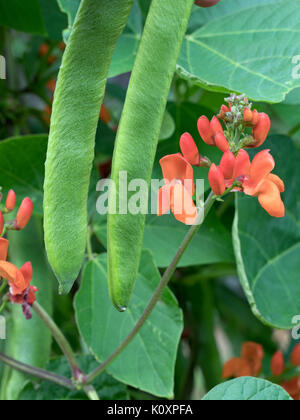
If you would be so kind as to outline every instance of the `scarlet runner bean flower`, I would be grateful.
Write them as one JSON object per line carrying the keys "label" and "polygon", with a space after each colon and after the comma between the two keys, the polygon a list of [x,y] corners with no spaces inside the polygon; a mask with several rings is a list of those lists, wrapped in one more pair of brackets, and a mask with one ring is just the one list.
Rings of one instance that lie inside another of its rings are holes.
{"label": "scarlet runner bean flower", "polygon": [[36,299],[35,294],[38,290],[38,289],[30,285],[32,279],[33,273],[32,266],[30,262],[26,263],[19,269],[11,263],[6,261],[9,243],[5,238],[0,238],[0,277],[1,277],[8,281],[10,288],[9,294],[9,298],[12,303],[18,304],[22,304],[23,308],[23,312],[27,319],[31,318],[30,306],[32,306]]}
{"label": "scarlet runner bean flower", "polygon": [[248,153],[244,150],[240,150],[236,158],[232,152],[226,152],[223,156],[219,167],[212,165],[209,172],[209,179],[212,189],[216,195],[222,195],[226,188],[231,187],[235,181],[240,182],[240,190],[247,195],[257,197],[261,205],[271,216],[280,218],[285,216],[285,208],[280,195],[285,189],[283,181],[276,175],[271,173],[275,166],[275,162],[268,149],[257,154],[251,163]]}
{"label": "scarlet runner bean flower", "polygon": [[224,366],[222,375],[223,379],[227,379],[235,377],[254,376],[258,376],[262,369],[262,363],[264,356],[264,352],[263,347],[259,344],[252,342],[245,342],[242,347],[241,358],[236,358],[230,359]]}
{"label": "scarlet runner bean flower", "polygon": [[177,220],[188,225],[194,224],[197,218],[197,209],[192,198],[195,191],[195,187],[193,177],[193,169],[189,162],[179,153],[166,156],[160,160],[160,163],[163,173],[165,184],[159,191],[158,196],[158,216],[165,214],[171,210]]}

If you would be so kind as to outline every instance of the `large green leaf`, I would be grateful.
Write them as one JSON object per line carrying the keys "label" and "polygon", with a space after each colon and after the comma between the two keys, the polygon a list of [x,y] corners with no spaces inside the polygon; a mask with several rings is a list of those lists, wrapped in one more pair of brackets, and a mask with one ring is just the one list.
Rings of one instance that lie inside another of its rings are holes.
{"label": "large green leaf", "polygon": [[206,395],[203,400],[208,401],[284,401],[288,401],[292,400],[285,390],[279,386],[265,380],[251,377],[247,377],[243,378],[240,378],[229,381],[217,386]]}
{"label": "large green leaf", "polygon": [[300,301],[297,297],[300,293],[299,273],[300,269],[300,261],[299,257],[300,247],[300,182],[299,153],[292,142],[288,138],[280,136],[274,136],[263,147],[271,149],[276,161],[276,168],[274,172],[284,180],[286,187],[284,198],[286,209],[286,216],[282,219],[271,218],[260,206],[256,198],[247,197],[241,194],[237,195],[237,209],[233,232],[234,244],[240,279],[254,313],[264,322],[272,326],[285,329],[293,328],[293,317],[300,314]]}
{"label": "large green leaf", "polygon": [[[185,267],[189,266],[227,262],[233,262],[234,258],[230,233],[224,227],[217,218],[216,214],[213,212],[207,219],[186,251],[179,263],[177,267]],[[146,219],[143,248],[151,250],[157,267],[166,267],[170,264],[189,229],[189,227],[175,220],[172,214],[159,217],[155,215],[148,215]],[[101,216],[97,216],[94,221],[94,231],[102,243],[106,246],[107,242],[107,234],[106,217]]]}
{"label": "large green leaf", "polygon": [[4,25],[22,32],[26,32],[37,35],[42,35],[47,36],[54,40],[61,40],[62,36],[62,31],[68,23],[66,17],[59,9],[56,0],[5,0],[0,0],[0,24]]}
{"label": "large green leaf", "polygon": [[18,203],[26,196],[30,197],[34,204],[34,211],[38,214],[43,214],[42,207],[43,191],[44,165],[47,147],[47,135],[32,135],[27,136],[12,138],[0,142],[0,186],[2,186],[5,195],[9,189],[13,188],[18,196]]}
{"label": "large green leaf", "polygon": [[[133,328],[150,300],[160,280],[160,275],[149,252],[143,252],[136,288],[130,306],[125,313],[118,313],[112,305],[108,295],[106,265],[106,254],[100,256],[96,259],[88,263],[84,270],[81,288],[75,300],[76,319],[82,336],[88,346],[99,361],[103,361],[114,351]],[[108,370],[116,379],[157,396],[171,398],[173,394],[174,369],[178,345],[183,326],[182,314],[173,295],[167,288],[162,298],[141,330],[135,338],[113,363]]]}
{"label": "large green leaf", "polygon": [[[72,391],[44,381],[41,385],[37,387],[32,383],[28,384],[20,396],[18,400],[35,401],[59,401],[82,400],[88,400],[87,396],[82,392],[78,391]],[[127,400],[128,398],[126,387],[104,372],[103,374],[98,377],[93,384],[95,389],[99,396],[100,400]],[[70,369],[67,360],[63,357],[52,360],[48,365],[47,369],[52,372],[65,377],[70,377]],[[80,366],[83,371],[88,373],[95,369],[99,364],[92,356],[81,356],[77,358]]]}
{"label": "large green leaf", "polygon": [[42,35],[46,35],[46,29],[44,25],[39,3],[39,0],[8,0],[0,0],[0,24],[13,28],[20,31],[36,34]]}
{"label": "large green leaf", "polygon": [[245,2],[243,6],[237,7],[236,0],[226,0],[214,8],[212,20],[205,23],[201,18],[199,24],[206,24],[196,30],[195,17],[193,23],[195,30],[187,35],[184,41],[182,52],[178,64],[178,68],[181,74],[199,84],[214,89],[220,86],[228,90],[243,92],[254,100],[273,102],[279,102],[283,100],[288,92],[295,88],[300,86],[300,80],[292,77],[292,58],[300,53],[298,48],[300,36],[299,26],[300,22],[300,0],[284,0]]}

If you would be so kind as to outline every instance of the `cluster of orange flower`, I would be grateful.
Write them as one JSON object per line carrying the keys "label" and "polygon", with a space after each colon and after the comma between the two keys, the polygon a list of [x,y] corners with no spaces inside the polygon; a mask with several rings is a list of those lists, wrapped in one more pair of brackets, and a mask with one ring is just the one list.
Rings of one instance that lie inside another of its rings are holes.
{"label": "cluster of orange flower", "polygon": [[[234,191],[242,191],[247,195],[257,197],[262,207],[273,217],[285,217],[285,208],[280,195],[285,189],[283,181],[272,172],[275,167],[275,162],[269,150],[264,150],[258,153],[251,162],[249,155],[245,149],[259,147],[266,141],[271,125],[270,119],[267,114],[252,110],[252,105],[244,95],[237,96],[233,94],[227,99],[228,105],[223,105],[219,114],[213,117],[211,121],[204,115],[198,121],[198,130],[201,137],[206,144],[217,147],[224,153],[219,165],[210,162],[209,159],[200,155],[196,144],[193,138],[189,133],[185,133],[181,136],[180,143],[181,153],[165,156],[160,162],[165,182],[165,186],[160,189],[158,196],[158,216],[163,215],[171,209],[177,220],[186,224],[194,224],[197,217],[197,209],[193,199],[195,190],[193,166],[209,167],[208,179],[213,192],[216,196],[221,197],[227,192]],[[247,132],[249,128],[253,129],[251,135]],[[223,121],[224,127],[219,120]]]}
{"label": "cluster of orange flower", "polygon": [[[33,204],[31,199],[27,197],[23,200],[19,208],[15,219],[5,222],[4,215],[8,214],[14,210],[16,205],[16,195],[14,191],[10,190],[7,196],[5,204],[1,206],[0,217],[0,278],[7,280],[10,288],[8,298],[13,303],[23,305],[23,312],[27,319],[31,318],[30,308],[33,304],[35,300],[35,294],[37,290],[34,286],[30,286],[33,274],[32,266],[30,262],[25,263],[21,269],[18,268],[7,260],[9,241],[3,237],[7,229],[8,230],[20,230],[24,229],[30,220],[33,210]],[[2,196],[0,202],[2,201]]]}
{"label": "cluster of orange flower", "polygon": [[[280,384],[291,396],[294,400],[300,400],[300,376],[296,369],[300,366],[300,343],[294,347],[294,348],[290,357],[290,363],[286,365],[282,351],[277,351],[272,358],[271,363],[271,371],[273,376],[272,380],[275,382]],[[264,350],[261,345],[253,342],[245,342],[242,347],[241,357],[231,359],[223,366],[223,379],[228,379],[248,376],[252,376],[256,377],[260,375],[262,370],[262,365],[264,357]]]}

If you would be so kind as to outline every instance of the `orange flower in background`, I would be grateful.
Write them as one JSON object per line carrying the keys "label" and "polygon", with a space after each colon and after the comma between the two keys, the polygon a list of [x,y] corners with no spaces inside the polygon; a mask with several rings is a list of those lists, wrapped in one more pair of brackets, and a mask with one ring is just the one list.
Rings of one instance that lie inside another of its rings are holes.
{"label": "orange flower in background", "polygon": [[300,343],[294,347],[294,348],[292,352],[291,357],[290,359],[293,366],[296,367],[300,366]]}
{"label": "orange flower in background", "polygon": [[9,241],[3,238],[0,238],[0,278],[7,280],[10,287],[9,297],[12,303],[22,304],[24,313],[28,319],[32,318],[28,306],[32,306],[36,298],[35,293],[39,290],[33,286],[30,286],[33,274],[32,266],[30,262],[27,262],[19,269],[11,263],[6,261],[9,243]]}
{"label": "orange flower in background", "polygon": [[177,220],[185,224],[190,225],[195,224],[197,217],[197,209],[192,198],[195,191],[195,187],[193,177],[193,169],[189,162],[180,154],[168,155],[161,159],[160,163],[165,181],[165,185],[159,190],[158,197],[158,216],[165,214],[171,210]]}
{"label": "orange flower in background", "polygon": [[281,351],[277,351],[272,358],[271,363],[271,369],[272,373],[274,376],[278,376],[282,375],[285,369],[285,366],[284,357]]}
{"label": "orange flower in background", "polygon": [[291,397],[295,400],[300,400],[300,379],[299,377],[295,377],[287,381],[285,381],[281,383],[281,385]]}
{"label": "orange flower in background", "polygon": [[264,356],[264,352],[263,347],[259,344],[252,342],[245,342],[242,347],[241,358],[236,358],[230,359],[224,366],[222,375],[223,379],[228,379],[234,377],[254,376],[258,376],[262,369],[262,363]]}
{"label": "orange flower in background", "polygon": [[212,189],[216,195],[222,195],[224,191],[223,182],[226,188],[232,187],[234,182],[240,182],[242,191],[247,195],[257,197],[261,205],[271,216],[280,218],[285,216],[285,208],[280,195],[285,189],[283,181],[277,176],[271,173],[275,166],[275,162],[268,149],[257,154],[251,163],[248,153],[242,149],[236,157],[230,152],[226,152],[223,156],[219,168],[214,165],[210,168],[209,177],[210,184]]}

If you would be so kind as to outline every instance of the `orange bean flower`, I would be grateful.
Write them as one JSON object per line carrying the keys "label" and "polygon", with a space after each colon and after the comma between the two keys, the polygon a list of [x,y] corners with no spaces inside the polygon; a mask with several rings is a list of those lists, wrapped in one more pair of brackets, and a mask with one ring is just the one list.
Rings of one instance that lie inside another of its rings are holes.
{"label": "orange bean flower", "polygon": [[177,220],[185,224],[190,225],[195,224],[197,217],[197,209],[192,198],[195,191],[195,187],[193,177],[193,169],[191,165],[179,152],[178,154],[168,155],[160,160],[160,164],[162,169],[165,185],[159,190],[158,197],[158,209],[157,214],[160,216],[167,213],[171,210]]}
{"label": "orange bean flower", "polygon": [[32,306],[35,301],[35,293],[39,290],[30,284],[32,279],[33,273],[32,266],[30,262],[25,263],[19,270],[14,264],[6,261],[9,243],[6,239],[0,237],[0,277],[1,277],[8,281],[10,288],[9,296],[12,303],[22,304],[24,313],[29,320],[32,317],[28,306]]}
{"label": "orange bean flower", "polygon": [[[234,182],[240,182],[241,188],[235,190],[241,190],[246,194],[252,196],[257,197],[261,205],[271,216],[280,218],[285,216],[285,208],[280,195],[285,189],[283,181],[276,175],[271,173],[275,167],[275,162],[268,149],[257,154],[251,163],[248,153],[242,149],[235,158],[232,152],[227,152],[223,155],[218,172],[212,164],[209,175],[210,184],[213,190],[216,195],[222,195],[224,192],[223,181],[226,188],[231,187]],[[222,184],[222,188],[218,187]]]}
{"label": "orange bean flower", "polygon": [[224,366],[222,375],[223,379],[227,379],[236,377],[253,376],[255,377],[259,375],[262,369],[262,363],[264,356],[264,352],[263,348],[260,344],[252,342],[247,342],[243,344],[240,358],[234,358],[229,360]]}

